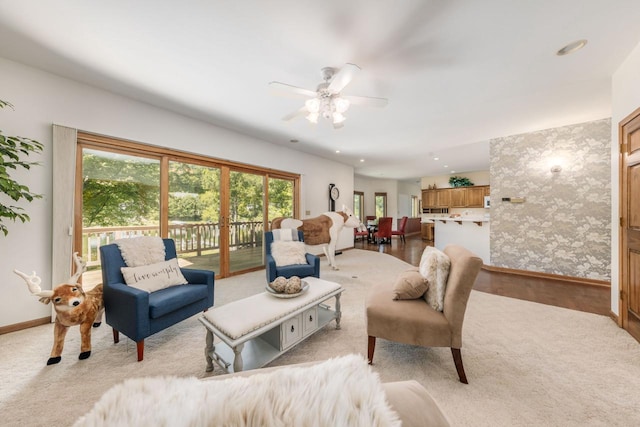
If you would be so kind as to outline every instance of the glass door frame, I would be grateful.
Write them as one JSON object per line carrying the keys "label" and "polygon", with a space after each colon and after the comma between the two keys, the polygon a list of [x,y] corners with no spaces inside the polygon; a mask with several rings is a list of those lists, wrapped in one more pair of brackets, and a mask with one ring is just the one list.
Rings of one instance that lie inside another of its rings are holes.
{"label": "glass door frame", "polygon": [[264,194],[263,199],[263,227],[265,231],[269,229],[269,205],[268,182],[269,177],[293,181],[293,218],[299,218],[300,210],[300,175],[283,171],[237,163],[173,149],[139,143],[85,132],[78,131],[77,138],[76,163],[76,187],[74,191],[74,225],[73,250],[82,253],[82,231],[83,227],[82,214],[82,154],[84,148],[156,159],[160,159],[160,236],[166,238],[169,230],[168,212],[169,194],[169,162],[174,161],[210,167],[220,168],[220,214],[221,218],[220,245],[220,271],[216,271],[216,278],[227,277],[264,268],[264,263],[260,266],[239,271],[231,272],[229,267],[230,187],[230,171],[237,171],[261,175],[263,179]]}

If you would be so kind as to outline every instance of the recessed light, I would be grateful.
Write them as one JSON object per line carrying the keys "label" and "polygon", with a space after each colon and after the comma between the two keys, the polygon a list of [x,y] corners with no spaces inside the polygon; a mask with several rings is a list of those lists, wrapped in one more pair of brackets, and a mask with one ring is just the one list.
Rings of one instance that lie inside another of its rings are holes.
{"label": "recessed light", "polygon": [[440,159],[438,157],[434,157],[434,158],[432,159],[436,161]]}
{"label": "recessed light", "polygon": [[335,153],[338,154],[340,153],[340,150],[336,150]]}
{"label": "recessed light", "polygon": [[444,165],[444,168],[448,168],[448,165]]}
{"label": "recessed light", "polygon": [[360,159],[360,162],[364,162],[365,160],[364,159]]}
{"label": "recessed light", "polygon": [[451,170],[451,173],[455,173],[455,170]]}
{"label": "recessed light", "polygon": [[293,143],[297,143],[300,141],[296,139],[292,139],[288,142]]}
{"label": "recessed light", "polygon": [[561,56],[562,56],[575,52],[580,49],[584,47],[587,43],[587,39],[583,39],[568,44],[556,52],[556,55]]}

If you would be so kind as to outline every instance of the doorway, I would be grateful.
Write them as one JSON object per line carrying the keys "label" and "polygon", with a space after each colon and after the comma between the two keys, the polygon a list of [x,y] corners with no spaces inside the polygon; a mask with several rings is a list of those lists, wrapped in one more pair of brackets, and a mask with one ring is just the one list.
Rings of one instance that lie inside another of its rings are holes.
{"label": "doorway", "polygon": [[620,266],[620,288],[619,309],[621,326],[640,342],[640,183],[640,108],[620,122],[620,227],[621,231]]}

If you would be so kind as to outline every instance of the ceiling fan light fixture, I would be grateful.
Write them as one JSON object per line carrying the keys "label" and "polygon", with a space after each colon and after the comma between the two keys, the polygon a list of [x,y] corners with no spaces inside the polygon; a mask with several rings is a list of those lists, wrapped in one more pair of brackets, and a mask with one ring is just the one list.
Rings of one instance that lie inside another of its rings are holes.
{"label": "ceiling fan light fixture", "polygon": [[310,90],[275,81],[268,83],[271,87],[285,90],[298,96],[301,95],[308,98],[302,107],[282,118],[285,122],[303,116],[310,122],[316,124],[320,117],[332,122],[334,130],[343,127],[343,123],[346,119],[345,114],[352,103],[359,106],[383,107],[387,105],[388,100],[384,98],[357,96],[341,96],[341,92],[351,81],[354,76],[361,69],[356,64],[348,63],[341,68],[326,67],[321,70],[324,81],[318,85],[315,91]]}
{"label": "ceiling fan light fixture", "polygon": [[[317,98],[312,98],[305,101],[305,106],[309,112],[309,113],[313,114],[317,114],[320,110],[320,100]],[[317,117],[316,120],[317,122]]]}
{"label": "ceiling fan light fixture", "polygon": [[310,122],[317,125],[318,121],[319,114],[317,112],[315,113],[309,113],[306,117],[306,119]]}
{"label": "ceiling fan light fixture", "polygon": [[346,117],[340,113],[338,112],[334,112],[332,116],[333,118],[333,124],[338,124],[344,122],[346,119]]}
{"label": "ceiling fan light fixture", "polygon": [[340,97],[336,97],[333,101],[334,107],[336,112],[341,114],[347,111],[350,105],[350,104],[349,100]]}

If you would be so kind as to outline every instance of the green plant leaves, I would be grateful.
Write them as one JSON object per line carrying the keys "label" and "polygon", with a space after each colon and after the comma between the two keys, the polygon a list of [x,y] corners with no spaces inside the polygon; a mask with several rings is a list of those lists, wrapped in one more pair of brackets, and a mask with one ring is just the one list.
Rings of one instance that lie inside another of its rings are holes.
{"label": "green plant leaves", "polygon": [[[0,192],[6,195],[14,201],[19,201],[23,199],[30,202],[37,198],[41,198],[43,196],[32,192],[28,187],[19,183],[10,177],[9,173],[9,169],[14,170],[21,168],[28,170],[34,165],[39,165],[39,162],[29,162],[22,158],[33,153],[38,153],[42,151],[44,147],[40,142],[27,138],[16,136],[8,136],[3,134],[0,129]],[[8,230],[3,220],[8,219],[14,221],[19,220],[24,223],[30,220],[30,217],[25,213],[23,208],[11,205],[7,205],[0,203],[0,230],[6,237]],[[13,109],[13,105],[5,101],[0,100],[0,108],[8,107]]]}
{"label": "green plant leaves", "polygon": [[451,176],[449,179],[449,184],[453,187],[462,187],[473,186],[474,184],[468,178],[464,177],[455,176]]}

